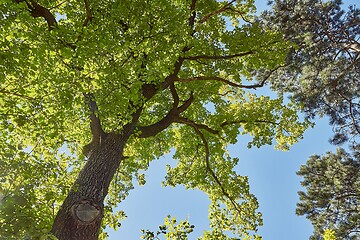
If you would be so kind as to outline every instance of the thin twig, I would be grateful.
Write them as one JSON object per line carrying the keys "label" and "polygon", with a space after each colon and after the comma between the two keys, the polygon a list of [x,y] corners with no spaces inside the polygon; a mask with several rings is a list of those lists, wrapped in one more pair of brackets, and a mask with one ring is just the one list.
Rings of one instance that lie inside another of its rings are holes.
{"label": "thin twig", "polygon": [[236,0],[232,0],[232,1],[226,4],[221,8],[213,12],[208,14],[205,16],[200,20],[200,24],[204,23],[206,21],[211,17],[215,15],[219,14],[227,10]]}

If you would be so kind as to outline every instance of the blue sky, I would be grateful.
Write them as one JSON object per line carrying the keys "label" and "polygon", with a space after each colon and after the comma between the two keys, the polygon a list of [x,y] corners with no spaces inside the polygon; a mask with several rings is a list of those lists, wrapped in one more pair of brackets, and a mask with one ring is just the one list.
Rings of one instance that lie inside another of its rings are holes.
{"label": "blue sky", "polygon": [[[247,137],[241,136],[237,144],[229,148],[233,157],[238,157],[240,161],[236,169],[239,174],[248,176],[251,190],[257,197],[260,204],[259,210],[263,213],[264,225],[258,230],[265,240],[303,240],[308,239],[314,229],[306,218],[295,215],[295,210],[298,199],[297,191],[303,190],[300,185],[301,178],[296,175],[300,165],[304,164],[309,156],[313,154],[323,154],[328,151],[333,151],[337,148],[329,144],[328,140],[333,133],[327,119],[317,119],[315,128],[307,130],[302,141],[293,146],[288,152],[277,151],[271,146],[265,146],[259,149],[255,148],[247,149]],[[169,214],[175,216],[178,220],[187,219],[195,226],[195,230],[188,238],[195,239],[200,236],[204,230],[208,229],[208,221],[207,214],[209,202],[205,194],[196,190],[186,190],[181,186],[174,188],[161,188],[161,182],[164,178],[166,164],[174,162],[169,154],[151,163],[149,169],[146,173],[147,182],[145,186],[136,186],[127,199],[120,204],[120,209],[124,210],[128,217],[117,232],[109,230],[110,240],[134,240],[139,239],[142,229],[157,230],[159,225],[163,223],[164,218]],[[266,0],[258,0],[256,4],[258,9],[262,10],[266,8]],[[355,0],[343,1],[347,4],[355,4]]]}
{"label": "blue sky", "polygon": [[[284,152],[276,150],[271,146],[265,146],[259,149],[255,148],[247,149],[247,137],[240,136],[238,144],[230,147],[232,156],[241,158],[236,170],[239,174],[249,176],[250,187],[252,192],[256,195],[260,204],[260,210],[263,214],[264,226],[260,228],[260,233],[265,240],[301,240],[308,239],[312,231],[312,226],[306,219],[295,215],[296,203],[298,199],[297,191],[301,190],[300,179],[296,174],[301,164],[304,164],[309,156],[316,153],[321,154],[336,148],[327,142],[332,132],[326,119],[317,120],[318,125],[307,131],[302,141],[292,147],[290,151]],[[158,226],[168,214],[175,216],[179,219],[188,219],[190,223],[195,225],[195,231],[189,237],[195,239],[200,236],[203,230],[208,229],[207,211],[209,202],[206,195],[199,191],[189,191],[180,186],[173,188],[162,188],[161,183],[165,174],[165,164],[173,162],[170,154],[158,160],[153,162],[146,174],[148,183],[131,191],[129,197],[119,205],[126,213],[128,217],[122,224],[121,228],[116,232],[110,231],[110,240],[126,240],[139,239],[141,229],[157,230]]]}

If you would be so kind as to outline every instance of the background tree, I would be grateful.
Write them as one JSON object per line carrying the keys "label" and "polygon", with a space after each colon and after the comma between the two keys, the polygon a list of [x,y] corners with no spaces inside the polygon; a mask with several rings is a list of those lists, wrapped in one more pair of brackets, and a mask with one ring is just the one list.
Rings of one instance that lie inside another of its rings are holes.
{"label": "background tree", "polygon": [[330,119],[330,123],[334,129],[334,136],[330,141],[335,144],[339,144],[349,141],[354,148],[358,148],[358,139],[360,132],[360,105],[359,101],[360,85],[360,41],[360,10],[353,5],[345,12],[341,6],[342,2],[337,0],[332,1],[310,0],[303,1],[291,0],[282,1],[278,0],[272,4],[272,9],[263,14],[261,20],[264,25],[276,31],[283,31],[284,37],[297,45],[289,52],[285,64],[272,74],[271,79],[272,87],[277,90],[292,93],[291,97],[304,106],[306,115],[310,117],[327,115]]}
{"label": "background tree", "polygon": [[[125,214],[121,212],[113,212],[118,203],[126,197],[136,178],[143,185],[144,177],[139,171],[147,169],[149,162],[174,149],[178,166],[168,169],[165,184],[171,186],[181,184],[190,189],[199,189],[206,193],[211,201],[209,212],[211,230],[204,233],[203,239],[228,239],[227,235],[258,238],[255,231],[262,223],[256,199],[250,192],[247,178],[237,175],[233,168],[239,161],[228,156],[226,145],[236,143],[238,134],[251,134],[253,138],[249,145],[258,147],[276,140],[278,149],[286,149],[300,138],[309,123],[299,121],[297,114],[298,107],[292,103],[284,104],[282,98],[273,99],[246,91],[262,87],[273,71],[283,63],[289,44],[277,33],[253,24],[244,24],[254,10],[253,1],[164,1],[160,0],[144,1],[78,1],[17,0],[3,2],[0,6],[0,80],[0,135],[0,163],[2,200],[0,210],[1,236],[7,239],[42,238],[50,231],[59,239],[91,240],[105,237],[104,226],[116,228]],[[254,83],[250,72],[260,68],[267,69],[265,76]],[[224,18],[230,19],[235,25],[230,31]]]}
{"label": "background tree", "polygon": [[[351,157],[342,150],[334,154],[328,153],[324,157],[316,156],[311,156],[306,165],[302,167],[298,174],[304,177],[302,184],[306,187],[306,192],[299,192],[300,198],[296,214],[308,216],[315,228],[314,234],[310,239],[322,239],[323,231],[328,228],[334,230],[338,239],[359,239],[358,191],[359,161],[359,149],[360,123],[360,104],[359,100],[360,88],[360,10],[354,6],[350,6],[346,12],[341,6],[342,2],[336,0],[332,1],[310,0],[303,1],[291,0],[282,1],[278,0],[272,2],[272,9],[264,13],[259,21],[265,26],[275,31],[283,31],[285,38],[296,45],[288,54],[285,64],[274,72],[269,78],[273,89],[290,93],[293,100],[303,105],[306,115],[310,118],[326,116],[330,118],[330,124],[333,128],[334,135],[330,142],[336,144],[349,143],[354,153]],[[257,71],[257,76],[262,76],[262,72]]]}
{"label": "background tree", "polygon": [[312,223],[315,229],[314,233],[310,239],[320,239],[326,229],[332,229],[337,239],[359,239],[360,235],[360,168],[359,156],[347,154],[343,149],[338,149],[336,154],[329,152],[323,156],[315,155],[310,157],[305,165],[303,165],[297,174],[303,177],[302,185],[306,188],[305,192],[299,192],[300,198],[297,208],[296,213],[300,215],[305,215]]}

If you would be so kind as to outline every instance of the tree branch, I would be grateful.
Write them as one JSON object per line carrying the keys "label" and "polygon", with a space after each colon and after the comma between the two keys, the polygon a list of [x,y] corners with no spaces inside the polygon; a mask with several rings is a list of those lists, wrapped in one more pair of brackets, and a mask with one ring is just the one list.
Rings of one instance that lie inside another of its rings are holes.
{"label": "tree branch", "polygon": [[84,21],[83,26],[85,27],[87,26],[90,21],[91,23],[92,18],[93,18],[89,2],[88,0],[84,0],[85,7],[86,13],[86,17]]}
{"label": "tree branch", "polygon": [[138,130],[141,132],[139,136],[137,137],[144,138],[154,136],[162,131],[168,127],[173,123],[176,116],[174,109],[171,109],[167,115],[159,121],[151,125],[147,126],[140,126],[136,127],[136,130]]}
{"label": "tree branch", "polygon": [[92,139],[91,143],[85,146],[84,145],[83,151],[84,155],[88,157],[90,156],[91,152],[96,145],[101,145],[102,141],[106,138],[106,134],[103,130],[101,124],[98,114],[98,109],[97,104],[94,98],[93,94],[86,94],[84,93],[83,95],[86,102],[89,108],[90,112],[90,127],[92,135]]}
{"label": "tree branch", "polygon": [[219,134],[219,131],[211,128],[204,124],[198,124],[186,118],[182,117],[178,117],[175,121],[177,123],[181,123],[185,124],[194,128],[201,129],[203,129],[209,132],[210,133],[217,135]]}
{"label": "tree branch", "polygon": [[218,60],[222,60],[231,59],[233,58],[246,56],[252,54],[253,54],[256,52],[251,50],[252,51],[249,51],[241,53],[230,55],[225,55],[215,56],[205,55],[191,56],[183,58],[186,60],[197,60],[201,59]]}
{"label": "tree branch", "polygon": [[254,89],[261,87],[263,87],[265,83],[265,81],[262,81],[261,83],[250,85],[244,85],[235,83],[223,78],[215,76],[200,76],[191,78],[183,79],[178,79],[176,80],[180,82],[184,82],[201,81],[206,81],[210,80],[219,81],[224,83],[230,86],[241,88]]}
{"label": "tree branch", "polygon": [[176,94],[174,98],[174,103],[172,108],[164,118],[163,118],[159,121],[151,125],[147,126],[138,126],[135,128],[141,132],[138,137],[143,138],[154,136],[164,130],[168,127],[179,118],[179,114],[185,111],[191,104],[193,100],[193,96],[191,93],[191,95],[182,105],[178,107],[178,104],[174,104],[179,102],[177,94],[173,85],[169,86],[172,90],[170,91],[175,91],[173,94]]}
{"label": "tree branch", "polygon": [[349,107],[349,115],[350,117],[355,130],[358,134],[360,134],[360,130],[356,121],[358,120],[355,119],[354,112],[354,104],[351,99],[348,98],[343,95],[340,91],[336,91],[340,97],[342,97],[347,103],[348,101]]}
{"label": "tree branch", "polygon": [[174,101],[173,104],[173,108],[177,108],[179,104],[179,97],[176,90],[174,83],[173,82],[170,86],[170,91],[172,95]]}
{"label": "tree branch", "polygon": [[35,100],[34,98],[24,95],[17,93],[19,91],[8,91],[1,89],[0,90],[0,94],[8,95],[12,95],[17,97],[22,98],[29,100]]}
{"label": "tree branch", "polygon": [[55,28],[56,24],[57,24],[55,16],[50,12],[50,10],[44,7],[39,4],[34,0],[14,0],[18,3],[23,2],[25,2],[32,17],[36,18],[39,17],[43,17],[46,21],[47,22],[49,31]]}
{"label": "tree branch", "polygon": [[250,24],[252,24],[252,22],[247,19],[243,16],[243,13],[231,7],[228,8],[228,9],[240,15],[241,18],[246,22]]}
{"label": "tree branch", "polygon": [[178,113],[181,113],[185,111],[190,106],[194,99],[193,94],[194,93],[191,93],[189,98],[179,107],[178,108]]}
{"label": "tree branch", "polygon": [[206,168],[207,170],[213,178],[220,188],[223,194],[231,203],[239,214],[241,214],[241,210],[235,200],[233,200],[229,194],[227,192],[222,185],[222,184],[211,167],[210,160],[210,152],[208,143],[203,133],[195,126],[189,125],[190,126],[191,126],[200,137],[203,143],[205,150],[205,156]]}
{"label": "tree branch", "polygon": [[225,11],[230,8],[231,4],[232,4],[237,0],[232,0],[232,1],[226,4],[221,8],[213,12],[208,14],[201,19],[200,22],[201,24],[208,20],[209,18],[213,16],[221,13]]}
{"label": "tree branch", "polygon": [[197,0],[192,0],[190,7],[190,11],[191,15],[189,19],[189,26],[193,28],[195,23],[196,13],[195,8]]}
{"label": "tree branch", "polygon": [[185,79],[177,78],[176,81],[183,82],[202,81],[211,81],[209,80],[219,81],[224,83],[230,86],[236,87],[240,88],[253,89],[259,88],[264,86],[266,82],[269,78],[273,72],[274,72],[280,68],[284,66],[283,65],[279,65],[279,66],[273,69],[268,71],[268,72],[264,77],[262,81],[256,84],[248,85],[244,85],[235,83],[223,78],[215,76],[201,76],[190,78]]}
{"label": "tree branch", "polygon": [[[229,122],[227,121],[223,122],[220,126],[222,127],[234,124],[247,123],[250,121],[243,120],[239,120],[237,121],[233,121]],[[267,123],[271,124],[278,125],[278,123],[270,121],[264,120],[255,120],[250,122],[261,123]]]}

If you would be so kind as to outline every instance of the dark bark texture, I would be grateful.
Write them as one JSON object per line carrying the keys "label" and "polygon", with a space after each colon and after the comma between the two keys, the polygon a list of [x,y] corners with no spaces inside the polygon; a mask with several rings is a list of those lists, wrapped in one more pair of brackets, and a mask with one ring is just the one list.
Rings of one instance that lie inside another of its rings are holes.
{"label": "dark bark texture", "polygon": [[107,194],[111,180],[120,164],[124,147],[130,134],[117,134],[109,133],[100,145],[93,145],[93,150],[87,162],[79,174],[74,184],[57,215],[54,222],[51,232],[60,240],[97,240],[99,234],[101,223],[103,216],[104,199]]}

